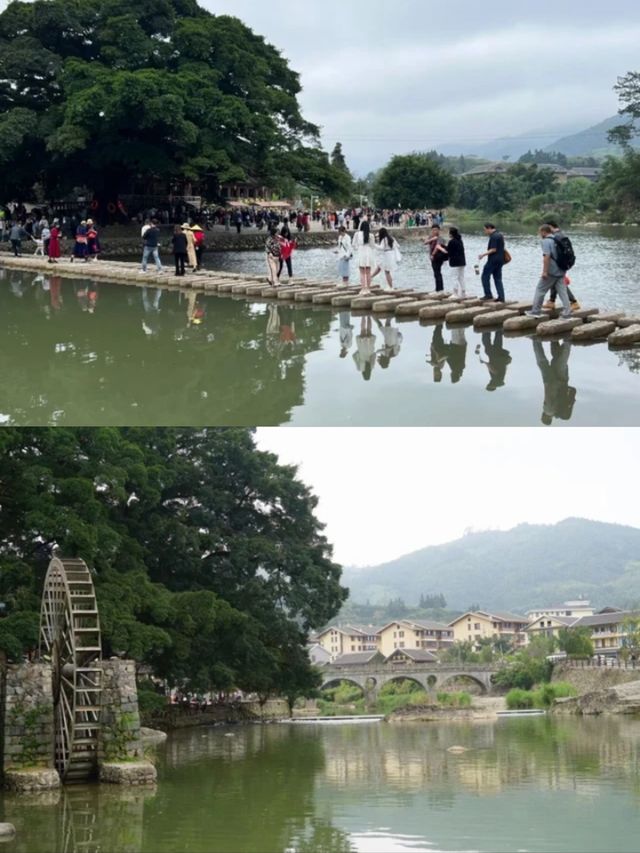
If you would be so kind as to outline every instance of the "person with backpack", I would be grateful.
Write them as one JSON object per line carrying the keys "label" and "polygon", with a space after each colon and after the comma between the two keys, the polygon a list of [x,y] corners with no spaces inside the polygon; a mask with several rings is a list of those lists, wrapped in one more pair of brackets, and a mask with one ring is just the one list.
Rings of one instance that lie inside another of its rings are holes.
{"label": "person with backpack", "polygon": [[556,290],[560,297],[564,309],[562,317],[569,318],[573,315],[567,290],[564,281],[567,270],[562,268],[566,260],[563,256],[558,241],[554,239],[553,230],[550,225],[543,225],[540,229],[540,234],[542,241],[543,263],[542,275],[535,292],[533,308],[527,315],[533,317],[543,317],[542,308],[544,299],[549,290],[555,286]]}
{"label": "person with backpack", "polygon": [[[563,233],[558,223],[552,220],[549,220],[545,223],[552,228],[554,239],[557,243],[562,256],[559,260],[559,266],[562,268],[566,266],[567,273],[575,264],[576,258],[570,239]],[[581,310],[580,304],[569,286],[570,282],[566,276],[565,282],[571,306],[573,311]],[[554,310],[556,306],[557,295],[557,288],[551,288],[550,297],[543,307],[549,310]]]}

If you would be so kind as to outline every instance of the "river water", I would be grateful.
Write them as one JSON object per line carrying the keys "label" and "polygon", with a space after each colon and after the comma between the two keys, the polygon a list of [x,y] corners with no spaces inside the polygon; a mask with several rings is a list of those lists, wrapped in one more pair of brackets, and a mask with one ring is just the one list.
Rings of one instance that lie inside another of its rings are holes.
{"label": "river water", "polygon": [[[159,753],[159,783],[156,789],[126,791],[103,786],[68,788],[61,794],[20,797],[4,795],[0,817],[17,825],[17,839],[3,848],[9,853],[67,853],[85,851],[112,853],[311,853],[434,853],[438,851],[524,851],[536,853],[636,853],[640,836],[640,720],[623,718],[602,720],[536,718],[477,724],[274,725],[265,727],[198,729],[173,735]],[[460,756],[446,751],[455,744],[470,749]]]}
{"label": "river water", "polygon": [[[618,426],[640,425],[640,348],[612,354],[605,345],[582,347],[485,334],[387,319],[378,322],[322,306],[294,306],[237,298],[183,294],[174,290],[68,279],[0,269],[0,357],[3,368],[0,386],[0,423],[20,425],[136,425],[453,426],[533,426],[537,425]],[[637,276],[638,240],[621,231],[578,234],[575,240],[581,266],[575,275],[577,294],[584,304],[640,313],[640,288]],[[515,259],[506,277],[510,297],[530,297],[540,263],[538,242],[529,235],[508,238]],[[425,253],[419,245],[407,244],[399,284],[428,285]],[[332,250],[312,250],[296,255],[297,274],[329,275],[336,268]],[[209,255],[209,265],[249,273],[262,270],[263,256],[259,253]],[[483,247],[485,239],[477,236],[467,239],[470,256]],[[479,288],[474,277],[469,290]]]}

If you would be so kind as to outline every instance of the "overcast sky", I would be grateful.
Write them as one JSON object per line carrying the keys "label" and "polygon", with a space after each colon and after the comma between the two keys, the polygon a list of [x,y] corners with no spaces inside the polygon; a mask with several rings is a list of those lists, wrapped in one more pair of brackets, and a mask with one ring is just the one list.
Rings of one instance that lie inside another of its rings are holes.
{"label": "overcast sky", "polygon": [[398,0],[386,4],[362,0],[333,4],[313,0],[297,3],[286,0],[200,0],[201,4],[214,13],[236,15],[281,50],[302,77],[304,115],[323,127],[326,147],[343,140],[349,163],[359,173],[383,164],[391,154],[432,148],[448,142],[470,143],[537,130],[541,148],[553,142],[564,129],[584,129],[617,113],[618,102],[612,88],[618,76],[637,69],[640,38],[640,4],[633,0],[605,4],[591,0],[568,0],[531,4],[502,0],[486,3],[458,0],[453,6],[428,4],[420,0]]}
{"label": "overcast sky", "polygon": [[427,546],[455,540],[468,529],[509,529],[521,523],[555,523],[569,517],[580,517],[640,527],[638,488],[640,481],[640,430],[575,429],[551,434],[538,429],[329,429],[258,429],[259,448],[277,453],[283,463],[300,465],[300,475],[320,499],[318,514],[335,549],[335,558],[345,565],[376,565]]}

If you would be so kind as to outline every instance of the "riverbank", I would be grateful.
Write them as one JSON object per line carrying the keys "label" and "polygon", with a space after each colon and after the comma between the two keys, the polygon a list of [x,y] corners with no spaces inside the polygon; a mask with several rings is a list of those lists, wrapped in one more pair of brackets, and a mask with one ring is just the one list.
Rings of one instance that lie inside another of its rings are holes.
{"label": "riverbank", "polygon": [[441,723],[450,722],[480,722],[497,721],[499,712],[507,709],[505,697],[474,697],[472,706],[468,708],[461,708],[445,707],[435,704],[402,708],[394,712],[386,718],[387,722],[395,724],[406,723],[437,722]]}

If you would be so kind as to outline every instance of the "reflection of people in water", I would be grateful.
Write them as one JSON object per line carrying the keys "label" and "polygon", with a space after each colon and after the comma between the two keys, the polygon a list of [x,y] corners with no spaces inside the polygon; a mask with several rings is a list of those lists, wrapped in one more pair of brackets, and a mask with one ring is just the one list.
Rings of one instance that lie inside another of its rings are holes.
{"label": "reflection of people in water", "polygon": [[280,342],[287,345],[294,345],[297,341],[295,322],[295,309],[284,307],[280,307]]}
{"label": "reflection of people in water", "polygon": [[443,335],[443,324],[439,324],[434,329],[430,350],[430,357],[427,358],[427,363],[433,367],[434,383],[441,383],[443,376],[443,368],[447,361],[448,347],[445,343]]}
{"label": "reflection of people in water", "polygon": [[370,381],[376,362],[376,338],[372,331],[372,321],[370,316],[362,318],[360,335],[356,337],[357,352],[352,355],[358,371],[362,374],[364,381]]}
{"label": "reflection of people in water", "polygon": [[81,285],[76,286],[76,296],[81,309],[83,313],[95,313],[98,297],[98,290],[97,283],[93,282],[85,286]]}
{"label": "reflection of people in water", "polygon": [[551,343],[551,362],[547,358],[543,344],[540,340],[534,340],[533,344],[536,361],[542,375],[545,393],[542,419],[542,423],[547,426],[552,425],[554,418],[566,421],[570,421],[572,417],[577,394],[576,389],[569,386],[569,372],[568,365],[572,347],[570,341],[555,341]]}
{"label": "reflection of people in water", "polygon": [[447,348],[447,358],[451,371],[451,376],[452,384],[458,384],[463,377],[466,366],[467,344],[465,332],[464,328],[461,327],[452,329],[451,334],[451,341]]}
{"label": "reflection of people in water", "polygon": [[144,286],[142,289],[142,300],[143,308],[145,313],[159,313],[160,309],[160,303],[162,295],[162,288],[155,288]]}
{"label": "reflection of people in water", "polygon": [[388,369],[393,358],[397,357],[400,353],[403,341],[403,336],[400,331],[393,323],[391,319],[387,319],[384,326],[380,320],[376,318],[376,322],[383,336],[384,347],[379,351],[378,362],[382,369]]}
{"label": "reflection of people in water", "polygon": [[62,288],[62,279],[58,276],[52,276],[50,279],[50,293],[51,307],[53,311],[61,311],[63,303]]}
{"label": "reflection of people in water", "polygon": [[351,314],[347,311],[339,314],[340,320],[340,345],[341,347],[340,358],[345,359],[353,345],[353,333],[354,327],[351,323]]}
{"label": "reflection of people in water", "polygon": [[189,326],[201,326],[206,316],[206,305],[201,299],[201,295],[191,290],[187,295],[187,320]]}
{"label": "reflection of people in water", "polygon": [[[503,346],[503,332],[500,330],[495,332],[493,339],[491,331],[483,333],[482,338],[484,350],[488,360],[484,361],[481,356],[480,361],[488,366],[490,377],[490,381],[487,387],[487,391],[493,392],[499,388],[504,387],[506,383],[506,376],[508,368],[512,361],[510,354]],[[480,353],[480,346],[475,352]]]}

